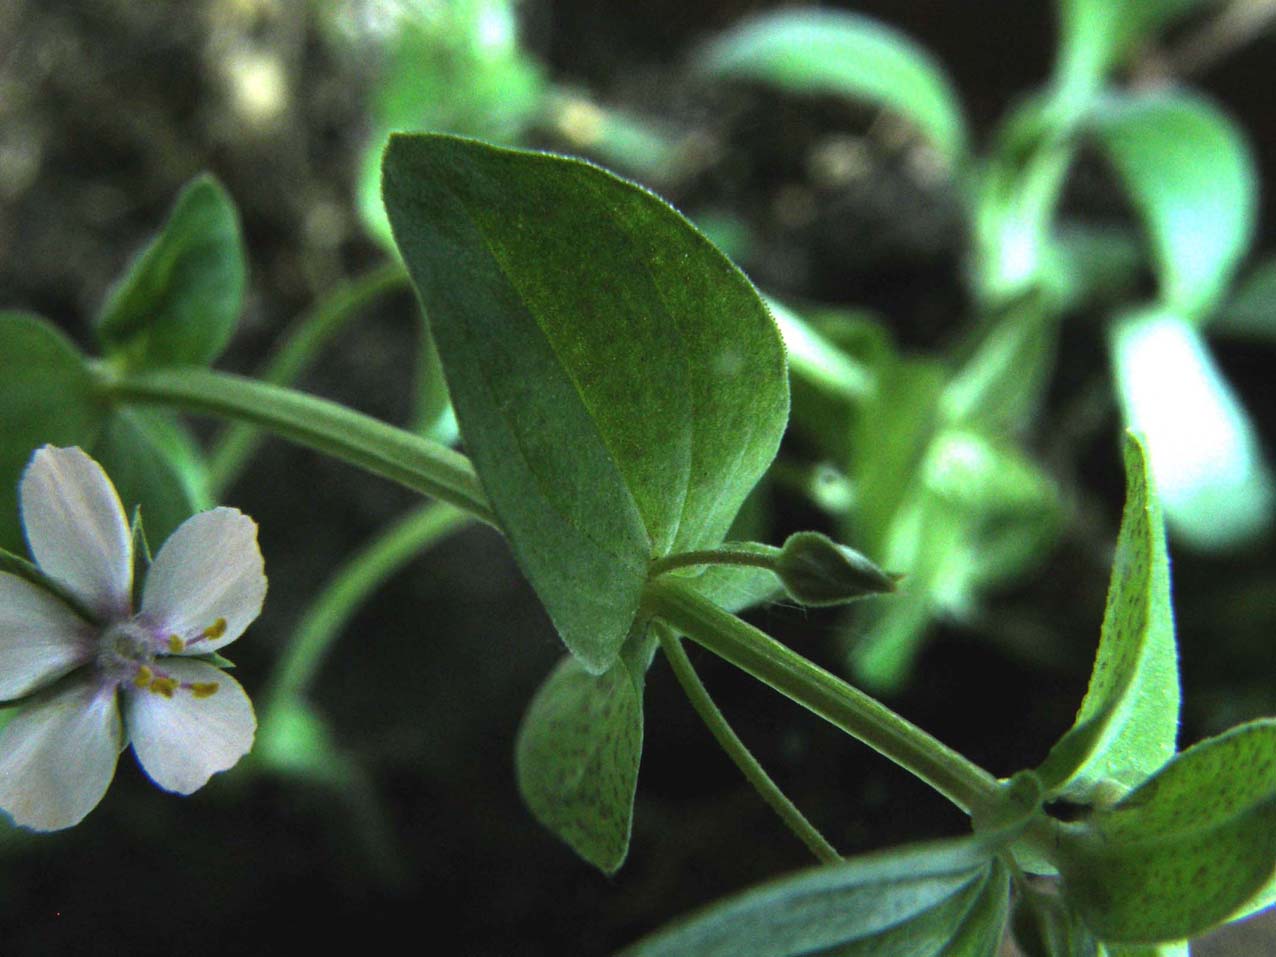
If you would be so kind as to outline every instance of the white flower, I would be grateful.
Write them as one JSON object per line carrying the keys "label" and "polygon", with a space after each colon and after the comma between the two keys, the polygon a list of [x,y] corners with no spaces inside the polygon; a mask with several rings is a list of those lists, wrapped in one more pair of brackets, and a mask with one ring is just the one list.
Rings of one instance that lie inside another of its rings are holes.
{"label": "white flower", "polygon": [[19,485],[22,517],[31,555],[43,574],[61,585],[98,619],[95,624],[47,590],[14,575],[0,572],[0,701],[25,698],[0,735],[0,806],[20,826],[51,831],[77,824],[101,800],[113,776],[118,755],[130,742],[143,769],[162,788],[187,795],[204,785],[212,774],[232,767],[251,747],[257,722],[244,688],[222,670],[195,657],[219,650],[238,637],[260,612],[267,585],[253,521],[235,509],[218,508],[193,516],[176,529],[157,554],[147,576],[139,610],[134,614],[132,538],[118,494],[100,466],[80,449],[46,446],[35,453]]}

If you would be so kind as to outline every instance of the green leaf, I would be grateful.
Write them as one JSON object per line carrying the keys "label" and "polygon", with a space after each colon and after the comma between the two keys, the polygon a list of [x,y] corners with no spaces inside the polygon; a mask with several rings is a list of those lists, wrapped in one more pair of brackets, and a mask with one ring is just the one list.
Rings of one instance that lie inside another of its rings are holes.
{"label": "green leaf", "polygon": [[619,957],[784,957],[819,954],[858,957],[983,957],[992,951],[1004,925],[1008,879],[1001,865],[992,861],[986,848],[972,838],[881,853],[800,872],[721,901],[629,947]]}
{"label": "green leaf", "polygon": [[1121,177],[1146,230],[1158,276],[1162,301],[1173,309],[1200,322],[1217,306],[1254,235],[1259,187],[1252,151],[1237,126],[1220,109],[1198,95],[1175,92],[1104,98],[1088,119],[1089,128]]}
{"label": "green leaf", "polygon": [[1101,945],[1100,957],[1190,957],[1190,948],[1188,942],[1178,942],[1161,944],[1117,944]]}
{"label": "green leaf", "polygon": [[708,75],[762,81],[795,93],[841,95],[879,105],[908,119],[952,167],[958,164],[966,150],[967,134],[958,100],[940,64],[926,51],[899,31],[869,18],[845,12],[803,10],[774,13],[757,17],[719,36],[697,56],[697,65]]}
{"label": "green leaf", "polygon": [[1099,957],[1099,945],[1093,935],[1063,898],[1053,892],[1037,890],[1031,885],[1021,886],[1012,922],[1015,941],[1025,957]]}
{"label": "green leaf", "polygon": [[1055,83],[1069,96],[1082,102],[1101,87],[1109,70],[1121,63],[1139,43],[1151,39],[1159,29],[1199,4],[1202,0],[1059,0],[1060,36],[1060,62]]}
{"label": "green leaf", "polygon": [[1147,453],[1138,438],[1129,434],[1124,451],[1127,482],[1126,502],[1116,550],[1098,650],[1089,685],[1072,729],[1056,744],[1038,774],[1050,791],[1088,802],[1112,781],[1124,788],[1137,786],[1175,754],[1180,697],[1168,561],[1162,517],[1148,471]]}
{"label": "green leaf", "polygon": [[787,418],[788,390],[782,341],[769,314],[747,279],[677,212],[650,193],[587,163],[547,154],[507,150],[448,136],[396,136],[385,157],[385,196],[396,240],[429,314],[465,443],[514,552],[570,650],[594,673],[612,665],[636,612],[649,561],[667,554],[716,545],[773,457]]}
{"label": "green leaf", "polygon": [[21,473],[37,448],[45,444],[90,448],[106,415],[106,406],[98,400],[92,375],[78,349],[46,320],[30,314],[0,311],[0,497],[0,547],[23,550],[23,541],[17,503],[17,488]]}
{"label": "green leaf", "polygon": [[1229,918],[1276,873],[1276,719],[1263,719],[1233,729],[1187,749],[1112,808],[1095,812],[1084,827],[1065,831],[1058,858],[1068,897],[1101,940],[1139,943],[1174,942],[1199,935]]}
{"label": "green leaf", "polygon": [[1111,326],[1110,345],[1117,389],[1127,424],[1144,436],[1149,460],[1172,533],[1176,539],[1202,550],[1223,550],[1257,538],[1271,525],[1276,508],[1276,488],[1253,423],[1215,362],[1198,328],[1177,314],[1154,309],[1125,315]]}
{"label": "green leaf", "polygon": [[1267,259],[1256,265],[1238,285],[1232,297],[1212,318],[1209,330],[1211,334],[1219,333],[1231,336],[1256,338],[1270,341],[1276,338],[1276,259]]}
{"label": "green leaf", "polygon": [[564,657],[534,696],[519,731],[516,746],[516,770],[518,786],[523,799],[539,822],[571,846],[580,856],[609,875],[618,870],[627,855],[643,736],[642,679],[647,664],[640,660],[620,661],[600,675],[590,674],[574,657]]}
{"label": "green leaf", "polygon": [[195,179],[183,190],[161,232],[135,257],[124,275],[109,292],[95,328],[106,354],[122,354],[132,366],[145,368],[179,364],[210,364],[223,352],[235,330],[242,306],[247,270],[235,203],[216,180],[206,175]]}
{"label": "green leaf", "polygon": [[137,409],[119,408],[108,419],[91,453],[112,478],[127,512],[141,505],[148,535],[158,544],[164,542],[179,524],[196,512],[211,507],[205,471],[195,442],[176,421],[160,413]]}

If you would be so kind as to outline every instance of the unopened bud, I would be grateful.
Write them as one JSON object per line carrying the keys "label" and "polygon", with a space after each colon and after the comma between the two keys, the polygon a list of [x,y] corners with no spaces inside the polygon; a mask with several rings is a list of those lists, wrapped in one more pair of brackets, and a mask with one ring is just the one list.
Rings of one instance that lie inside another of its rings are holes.
{"label": "unopened bud", "polygon": [[886,573],[858,551],[839,544],[817,532],[804,531],[793,534],[785,542],[776,561],[774,569],[788,593],[795,601],[808,606],[825,606],[845,603],[868,595],[893,592],[896,587],[896,578]]}

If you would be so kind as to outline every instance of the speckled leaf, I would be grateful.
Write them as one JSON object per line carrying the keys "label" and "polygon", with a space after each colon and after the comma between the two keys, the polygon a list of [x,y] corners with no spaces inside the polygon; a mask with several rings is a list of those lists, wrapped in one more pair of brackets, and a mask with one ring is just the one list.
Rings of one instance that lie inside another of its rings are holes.
{"label": "speckled leaf", "polygon": [[1237,265],[1253,238],[1259,193],[1256,165],[1249,145],[1230,118],[1210,102],[1198,96],[1177,92],[1131,97],[1104,97],[1089,118],[1090,129],[1121,177],[1146,230],[1160,282],[1162,300],[1172,308],[1199,321],[1208,316],[1224,294]]}
{"label": "speckled leaf", "polygon": [[466,446],[512,547],[571,652],[594,674],[611,667],[634,617],[650,560],[669,553],[719,544],[744,499],[773,458],[787,418],[788,392],[783,346],[774,322],[748,280],[675,210],[650,193],[588,163],[549,154],[508,150],[448,135],[394,136],[384,160],[384,195],[397,243],[428,312]]}
{"label": "speckled leaf", "polygon": [[836,94],[884,106],[912,122],[946,161],[955,165],[964,153],[967,136],[960,106],[942,67],[929,53],[901,32],[872,19],[852,13],[803,9],[772,13],[750,20],[716,38],[697,58],[699,68],[712,75],[760,80],[797,93]]}
{"label": "speckled leaf", "polygon": [[122,354],[130,364],[140,367],[210,363],[222,353],[234,332],[242,305],[247,270],[235,204],[217,181],[209,176],[198,177],[183,190],[161,232],[141,251],[109,293],[97,323],[97,332],[107,354]]}
{"label": "speckled leaf", "polygon": [[77,348],[48,322],[37,316],[14,312],[0,312],[0,547],[25,553],[17,505],[18,480],[35,449],[45,444],[91,448],[108,410],[98,401],[91,373]]}
{"label": "speckled leaf", "polygon": [[807,870],[739,894],[676,923],[623,951],[621,957],[792,957],[799,955],[836,955],[840,957],[982,957],[991,952],[1004,924],[1008,879],[1001,865],[990,860],[988,851],[975,840],[967,839],[892,851]]}
{"label": "speckled leaf", "polygon": [[1229,918],[1276,872],[1276,720],[1266,719],[1243,725],[1189,748],[1112,808],[1093,813],[1083,828],[1065,830],[1059,861],[1067,895],[1093,930],[1104,940],[1138,943],[1173,942],[1196,936]]}
{"label": "speckled leaf", "polygon": [[1149,476],[1146,453],[1140,441],[1131,433],[1125,443],[1127,498],[1117,546],[1098,651],[1088,689],[1073,727],[1055,747],[1038,773],[1049,790],[1089,801],[1093,789],[1106,779],[1128,788],[1139,784],[1175,754],[1180,698],[1168,562],[1163,519]]}
{"label": "speckled leaf", "polygon": [[525,802],[539,822],[566,842],[582,857],[606,873],[616,872],[627,855],[643,734],[642,681],[630,668],[645,674],[645,662],[622,660],[600,675],[590,674],[574,657],[564,658],[534,696],[520,728],[515,751],[517,783]]}

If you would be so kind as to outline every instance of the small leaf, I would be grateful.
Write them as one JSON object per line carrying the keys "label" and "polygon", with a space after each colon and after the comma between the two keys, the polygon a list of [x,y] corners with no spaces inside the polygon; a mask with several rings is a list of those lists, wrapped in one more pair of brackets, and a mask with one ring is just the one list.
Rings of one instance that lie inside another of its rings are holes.
{"label": "small leaf", "polygon": [[1008,881],[1004,868],[992,860],[986,847],[971,838],[881,853],[804,871],[713,904],[624,950],[619,957],[786,957],[828,952],[847,957],[980,957],[991,952],[1004,926]]}
{"label": "small leaf", "polygon": [[1068,897],[1101,940],[1138,943],[1174,942],[1199,935],[1229,918],[1276,873],[1276,720],[1266,719],[1243,725],[1196,745],[1181,754],[1110,809],[1096,811],[1082,828],[1065,830],[1059,859]]}
{"label": "small leaf", "polygon": [[467,449],[520,563],[571,651],[595,674],[611,667],[633,621],[652,558],[716,545],[774,455],[787,418],[788,390],[782,339],[748,280],[676,211],[650,193],[590,164],[547,154],[505,150],[449,136],[395,136],[385,156],[385,198],[399,248],[426,306]]}
{"label": "small leaf", "polygon": [[107,354],[123,354],[132,366],[145,368],[179,364],[209,364],[222,353],[234,333],[242,306],[247,269],[234,202],[215,179],[202,175],[183,189],[162,231],[138,254],[109,293],[97,323],[97,333]]}
{"label": "small leaf", "polygon": [[1057,743],[1038,773],[1049,791],[1090,801],[1096,789],[1113,782],[1127,788],[1139,784],[1175,754],[1180,700],[1176,648],[1164,528],[1157,499],[1150,480],[1145,449],[1136,437],[1128,434],[1125,446],[1127,486],[1126,501],[1113,567],[1098,650],[1088,689],[1071,730]]}
{"label": "small leaf", "polygon": [[1216,364],[1197,327],[1174,313],[1153,310],[1124,315],[1111,327],[1110,346],[1118,393],[1127,424],[1144,436],[1149,461],[1171,530],[1178,540],[1202,550],[1221,550],[1255,539],[1270,527],[1276,508],[1276,488],[1251,419]]}
{"label": "small leaf", "polygon": [[844,12],[802,10],[774,13],[757,17],[719,36],[696,57],[700,69],[713,76],[759,80],[796,93],[842,95],[885,107],[911,121],[950,166],[961,161],[968,137],[957,98],[939,63],[927,52],[901,32],[869,18]]}
{"label": "small leaf", "polygon": [[819,533],[807,531],[794,533],[785,542],[776,560],[775,570],[790,597],[801,604],[814,607],[842,604],[871,595],[892,592],[896,586],[896,579],[884,572],[862,554]]}
{"label": "small leaf", "polygon": [[78,349],[46,320],[30,314],[0,311],[0,489],[0,547],[22,550],[24,546],[18,512],[17,489],[20,476],[34,451],[45,443],[91,448],[108,410],[98,399],[92,375]]}
{"label": "small leaf", "polygon": [[570,845],[583,858],[609,875],[619,869],[627,854],[643,735],[642,678],[647,666],[642,660],[620,661],[601,675],[590,674],[574,657],[564,658],[535,695],[521,725],[516,744],[516,772],[520,794],[538,821]]}
{"label": "small leaf", "polygon": [[1154,255],[1162,301],[1172,309],[1201,322],[1218,304],[1252,239],[1256,221],[1258,186],[1255,160],[1245,138],[1227,115],[1200,96],[1178,92],[1128,97],[1106,97],[1089,117],[1090,129],[1120,175],[1145,228]]}

